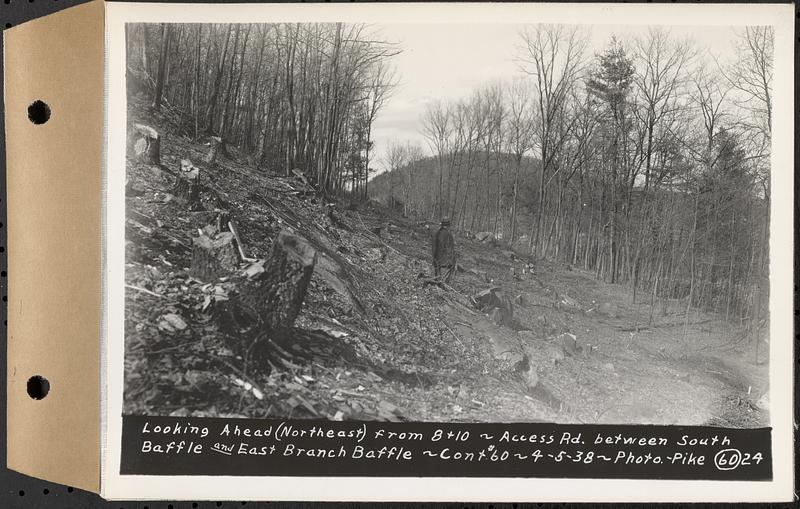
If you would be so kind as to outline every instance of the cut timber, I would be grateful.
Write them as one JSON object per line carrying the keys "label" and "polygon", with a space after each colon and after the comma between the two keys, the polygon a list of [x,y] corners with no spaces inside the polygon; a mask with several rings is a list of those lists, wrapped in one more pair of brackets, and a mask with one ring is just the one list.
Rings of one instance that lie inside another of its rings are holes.
{"label": "cut timber", "polygon": [[222,232],[228,228],[228,224],[231,220],[229,212],[223,210],[218,213],[216,217],[216,232]]}
{"label": "cut timber", "polygon": [[192,160],[186,159],[181,159],[180,164],[180,168],[182,173],[187,173],[194,170],[196,168],[191,161]]}
{"label": "cut timber", "polygon": [[210,142],[210,147],[208,152],[205,158],[205,162],[209,164],[213,164],[216,160],[219,154],[225,155],[225,149],[224,140],[220,137],[212,136]]}
{"label": "cut timber", "polygon": [[181,172],[177,177],[172,193],[178,202],[182,204],[187,205],[190,210],[193,210],[200,206],[200,196],[199,169],[195,168],[187,172]]}
{"label": "cut timber", "polygon": [[234,222],[231,219],[227,224],[229,229],[233,234],[237,245],[238,251],[242,260],[250,261],[254,261],[246,256],[244,252],[244,247]]}
{"label": "cut timber", "polygon": [[282,230],[273,244],[270,256],[264,263],[264,271],[253,277],[241,287],[237,301],[243,311],[270,330],[286,330],[291,328],[300,311],[317,258],[317,254],[307,241]]}
{"label": "cut timber", "polygon": [[160,135],[154,128],[140,124],[133,124],[134,131],[133,136],[133,148],[135,157],[140,161],[149,164],[157,165],[160,164]]}
{"label": "cut timber", "polygon": [[230,273],[236,269],[240,261],[239,254],[234,244],[236,240],[231,232],[223,232],[211,237],[204,234],[193,239],[192,260],[190,273],[193,277],[205,281],[209,281]]}
{"label": "cut timber", "polygon": [[325,206],[325,211],[326,215],[331,223],[338,228],[348,230],[346,231],[351,231],[350,227],[346,224],[336,212],[336,208],[334,203],[326,203]]}

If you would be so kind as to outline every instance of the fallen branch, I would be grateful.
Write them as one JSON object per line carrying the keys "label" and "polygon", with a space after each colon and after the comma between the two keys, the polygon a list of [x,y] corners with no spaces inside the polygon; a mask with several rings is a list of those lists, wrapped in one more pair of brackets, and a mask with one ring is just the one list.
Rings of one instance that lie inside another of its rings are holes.
{"label": "fallen branch", "polygon": [[125,287],[134,290],[148,294],[159,298],[166,299],[166,297],[162,295],[156,293],[137,286],[128,284],[125,284]]}
{"label": "fallen branch", "polygon": [[618,329],[624,332],[635,332],[637,333],[645,331],[650,331],[650,328],[646,326],[635,326],[631,327],[618,327]]}
{"label": "fallen branch", "polygon": [[237,229],[232,221],[228,221],[228,226],[230,230],[233,234],[235,239],[238,250],[242,260],[249,262],[254,262],[257,260],[246,256],[243,249],[241,240]]}
{"label": "fallen branch", "polygon": [[443,319],[442,323],[453,336],[462,348],[466,348],[462,341],[461,340],[454,332],[444,320]]}

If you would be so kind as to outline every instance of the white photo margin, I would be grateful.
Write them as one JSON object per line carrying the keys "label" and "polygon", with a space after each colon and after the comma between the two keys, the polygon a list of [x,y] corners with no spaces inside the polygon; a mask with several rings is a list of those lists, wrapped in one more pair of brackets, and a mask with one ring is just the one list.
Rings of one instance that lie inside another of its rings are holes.
{"label": "white photo margin", "polygon": [[[792,4],[518,4],[495,3],[443,4],[157,4],[108,2],[106,6],[106,163],[104,293],[102,388],[101,494],[108,499],[188,500],[226,500],[535,502],[786,502],[792,500],[794,487],[793,396],[793,214],[794,10]],[[339,22],[382,23],[556,23],[598,25],[746,26],[771,25],[775,29],[770,247],[770,384],[773,473],[772,482],[590,479],[321,477],[160,476],[120,475],[124,354],[124,303],[125,145],[126,141],[125,24],[145,22],[210,23]]]}

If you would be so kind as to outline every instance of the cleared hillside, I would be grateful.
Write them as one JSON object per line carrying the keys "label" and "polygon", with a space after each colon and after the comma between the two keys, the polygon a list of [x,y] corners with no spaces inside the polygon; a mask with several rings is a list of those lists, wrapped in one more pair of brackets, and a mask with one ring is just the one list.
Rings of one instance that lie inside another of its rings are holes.
{"label": "cleared hillside", "polygon": [[[413,222],[372,201],[355,208],[328,205],[298,177],[278,177],[254,168],[233,148],[211,165],[201,162],[209,147],[173,133],[173,125],[163,115],[149,113],[143,101],[131,100],[128,120],[152,126],[161,134],[161,166],[146,165],[128,157],[126,244],[126,327],[125,412],[137,414],[441,421],[527,421],[692,424],[760,426],[769,418],[755,403],[767,389],[767,366],[756,362],[749,335],[714,316],[692,311],[688,325],[684,323],[685,301],[656,307],[652,321],[649,299],[633,304],[628,289],[596,280],[591,273],[538,259],[531,274],[524,261],[507,249],[456,234],[460,270],[450,285],[430,284],[429,225]],[[223,209],[238,227],[246,257],[265,258],[280,230],[305,238],[317,252],[317,263],[294,333],[271,351],[254,356],[247,349],[249,339],[224,319],[225,302],[237,292],[235,277],[202,282],[189,276],[193,237]],[[200,168],[202,210],[186,210],[170,194],[183,158]],[[767,356],[767,348],[762,344],[759,362]]]}

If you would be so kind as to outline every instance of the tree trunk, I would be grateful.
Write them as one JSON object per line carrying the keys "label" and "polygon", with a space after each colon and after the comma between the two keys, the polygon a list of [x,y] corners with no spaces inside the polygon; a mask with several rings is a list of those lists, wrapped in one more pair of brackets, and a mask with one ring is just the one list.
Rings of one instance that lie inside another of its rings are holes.
{"label": "tree trunk", "polygon": [[224,65],[227,57],[230,35],[233,30],[233,25],[229,24],[227,27],[227,32],[222,53],[218,62],[212,87],[212,92],[208,104],[206,115],[206,132],[210,134],[214,131],[214,113],[217,101],[219,96],[220,86],[224,69]]}
{"label": "tree trunk", "polygon": [[161,29],[161,48],[158,67],[156,82],[152,107],[156,111],[160,110],[165,79],[166,64],[169,53],[169,46],[171,31],[167,23],[163,23]]}
{"label": "tree trunk", "polygon": [[224,140],[220,137],[212,136],[211,138],[210,147],[204,159],[206,163],[210,165],[214,164],[219,154],[224,154],[225,150],[224,145]]}

